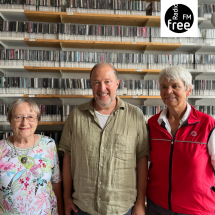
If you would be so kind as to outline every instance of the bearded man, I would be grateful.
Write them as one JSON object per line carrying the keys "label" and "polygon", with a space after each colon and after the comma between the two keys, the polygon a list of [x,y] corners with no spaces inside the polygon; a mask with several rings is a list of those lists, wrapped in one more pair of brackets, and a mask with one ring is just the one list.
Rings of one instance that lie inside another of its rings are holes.
{"label": "bearded man", "polygon": [[[95,215],[145,215],[145,199],[148,174],[148,170],[147,166],[149,150],[148,137],[144,116],[139,108],[125,102],[115,95],[120,82],[116,69],[112,65],[105,63],[99,63],[93,67],[90,74],[90,78],[93,92],[93,98],[90,102],[80,105],[73,109],[65,123],[59,149],[64,152],[63,167],[64,200],[65,206],[65,214],[68,215],[72,214],[77,215],[84,215],[88,214]],[[72,184],[75,189],[71,196]]]}

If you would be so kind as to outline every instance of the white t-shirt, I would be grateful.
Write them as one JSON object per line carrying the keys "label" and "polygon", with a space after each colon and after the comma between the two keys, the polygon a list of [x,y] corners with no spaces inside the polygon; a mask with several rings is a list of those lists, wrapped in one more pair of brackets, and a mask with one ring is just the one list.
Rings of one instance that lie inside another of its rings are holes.
{"label": "white t-shirt", "polygon": [[102,128],[103,129],[110,115],[104,115],[100,113],[95,110],[96,115],[99,121],[100,125]]}

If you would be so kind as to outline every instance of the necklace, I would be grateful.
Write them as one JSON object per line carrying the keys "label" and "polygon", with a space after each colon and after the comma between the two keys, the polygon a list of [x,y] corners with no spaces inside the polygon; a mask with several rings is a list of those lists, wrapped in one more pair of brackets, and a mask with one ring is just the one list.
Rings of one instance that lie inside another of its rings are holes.
{"label": "necklace", "polygon": [[[22,164],[26,164],[28,160],[28,159],[27,155],[26,155],[25,156],[21,158],[21,162]],[[15,151],[16,154],[18,155],[18,154],[15,147],[14,143],[13,142],[13,147]],[[34,144],[32,149],[31,149],[32,151],[35,146],[35,135],[34,137]],[[25,154],[29,154],[28,153],[29,151],[28,149],[28,152]]]}

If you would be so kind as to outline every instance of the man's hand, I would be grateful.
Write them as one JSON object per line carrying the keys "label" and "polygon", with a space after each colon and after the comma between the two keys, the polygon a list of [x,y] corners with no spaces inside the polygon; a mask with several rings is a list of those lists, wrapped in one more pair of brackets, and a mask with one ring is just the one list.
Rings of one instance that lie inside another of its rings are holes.
{"label": "man's hand", "polygon": [[145,199],[147,186],[148,178],[148,158],[149,157],[145,156],[144,157],[140,159],[137,163],[137,200],[132,211],[132,215],[145,215]]}
{"label": "man's hand", "polygon": [[73,202],[72,198],[65,198],[67,199],[64,198],[65,211],[65,215],[71,215],[71,214],[72,209],[76,214],[78,212],[78,208],[76,206]]}
{"label": "man's hand", "polygon": [[145,205],[144,205],[141,203],[136,203],[133,208],[132,213],[132,215],[145,215]]}

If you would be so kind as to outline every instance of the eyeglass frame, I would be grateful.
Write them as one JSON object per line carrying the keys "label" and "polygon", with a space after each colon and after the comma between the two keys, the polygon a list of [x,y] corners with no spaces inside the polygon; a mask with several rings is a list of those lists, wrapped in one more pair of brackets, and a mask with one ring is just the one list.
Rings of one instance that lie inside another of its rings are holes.
{"label": "eyeglass frame", "polygon": [[[30,122],[37,122],[38,120],[38,116],[35,117],[35,121],[30,121],[26,118],[30,116],[17,115],[13,116],[12,118],[14,121],[15,122],[22,122],[24,119],[25,117],[27,121]],[[14,117],[16,116],[20,116],[23,118],[19,121],[14,120]]]}

